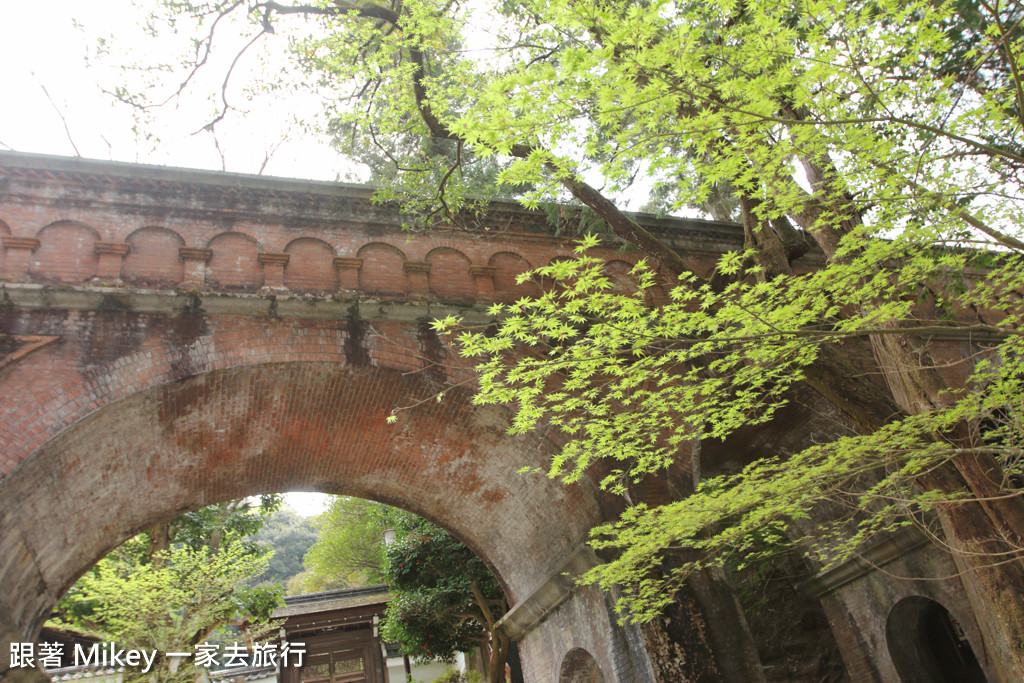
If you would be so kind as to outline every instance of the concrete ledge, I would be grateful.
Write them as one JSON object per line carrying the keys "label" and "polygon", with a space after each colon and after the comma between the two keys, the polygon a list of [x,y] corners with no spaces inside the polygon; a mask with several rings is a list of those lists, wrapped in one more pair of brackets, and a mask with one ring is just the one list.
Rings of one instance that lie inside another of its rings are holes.
{"label": "concrete ledge", "polygon": [[822,572],[799,584],[799,588],[811,597],[820,598],[874,571],[878,568],[927,543],[928,539],[914,527],[905,527],[899,531],[876,542],[865,549],[856,556],[837,566]]}
{"label": "concrete ledge", "polygon": [[18,283],[0,283],[0,307],[13,307],[33,310],[120,311],[150,314],[177,314],[189,311],[212,316],[231,316],[288,319],[343,320],[353,317],[367,321],[417,322],[456,315],[473,324],[486,323],[492,319],[486,314],[487,306],[447,305],[443,303],[424,303],[348,297],[304,297],[300,296],[218,293],[195,291],[167,291],[130,289],[115,287],[63,287]]}
{"label": "concrete ledge", "polygon": [[530,597],[511,608],[497,625],[512,641],[518,641],[542,623],[556,608],[573,594],[577,587],[576,580],[585,573],[601,563],[594,552],[587,544],[578,547],[563,563],[558,570],[549,576],[544,582]]}

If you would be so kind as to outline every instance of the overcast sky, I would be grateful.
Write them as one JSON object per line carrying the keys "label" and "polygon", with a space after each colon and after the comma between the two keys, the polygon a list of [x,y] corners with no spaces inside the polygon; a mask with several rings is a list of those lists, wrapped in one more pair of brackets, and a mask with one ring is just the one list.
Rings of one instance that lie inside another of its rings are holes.
{"label": "overcast sky", "polygon": [[[164,41],[145,36],[141,26],[145,13],[126,0],[83,2],[79,0],[52,0],[42,5],[4,0],[0,24],[0,82],[4,101],[0,107],[0,149],[221,170],[223,162],[209,133],[192,134],[209,120],[210,105],[197,97],[164,108],[148,131],[157,135],[161,141],[139,139],[131,130],[135,122],[130,109],[101,91],[132,80],[115,66],[155,61],[172,55],[172,46],[188,45],[188,34]],[[273,175],[331,180],[346,169],[344,162],[322,139],[311,136],[290,122],[304,105],[315,112],[315,103],[291,97],[258,106],[220,126],[218,136],[224,155],[223,164],[227,171],[257,173],[267,152],[285,140],[274,152],[264,172]],[[104,66],[87,66],[87,55],[94,51],[99,37],[112,37],[113,54]],[[216,90],[215,68],[197,90],[207,94]],[[254,56],[239,65],[239,73],[260,68]],[[168,76],[164,90],[169,95],[180,81],[179,75]],[[221,55],[231,54],[230,32],[226,32]],[[283,41],[272,42],[280,51]]]}
{"label": "overcast sky", "polygon": [[[79,0],[51,0],[44,5],[0,0],[3,8],[0,18],[0,148],[27,152],[222,170],[222,161],[209,134],[191,135],[206,122],[206,110],[193,102],[166,109],[153,129],[162,139],[160,143],[137,139],[131,130],[134,122],[131,110],[102,92],[102,84],[109,88],[126,77],[113,68],[87,68],[86,54],[100,36],[113,35],[118,45],[152,59],[168,46],[146,38],[140,26],[143,14],[126,0],[100,0],[92,3]],[[235,118],[222,128],[221,139],[226,171],[257,173],[268,149],[290,135],[273,155],[264,172],[268,175],[332,180],[347,167],[324,141],[304,135],[294,126],[288,126],[291,113],[279,102],[276,107]],[[304,516],[322,513],[326,498],[323,494],[288,494],[286,502]],[[169,82],[168,93],[179,81]]]}

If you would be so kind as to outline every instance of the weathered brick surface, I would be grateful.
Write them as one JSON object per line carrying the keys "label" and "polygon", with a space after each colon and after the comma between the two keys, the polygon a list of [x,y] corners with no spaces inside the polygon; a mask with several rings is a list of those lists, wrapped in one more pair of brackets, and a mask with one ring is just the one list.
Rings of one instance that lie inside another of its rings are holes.
{"label": "weathered brick surface", "polygon": [[[657,680],[644,651],[644,641],[637,626],[616,627],[617,616],[612,607],[613,597],[591,586],[577,591],[570,599],[560,605],[536,630],[521,646],[521,655],[525,669],[533,673],[536,681],[549,681],[553,683],[576,683],[580,681],[646,683],[653,683]],[[582,674],[599,674],[601,678],[576,678]]]}
{"label": "weathered brick surface", "polygon": [[[96,560],[126,538],[160,519],[216,502],[256,493],[302,489],[363,496],[410,509],[453,530],[495,569],[513,604],[528,600],[607,514],[594,487],[585,482],[569,488],[516,471],[524,465],[544,466],[555,445],[540,436],[509,437],[503,410],[473,406],[461,389],[450,389],[441,403],[430,399],[442,386],[472,382],[470,366],[452,356],[429,327],[431,317],[456,310],[483,320],[483,304],[534,294],[545,283],[515,281],[520,272],[571,255],[572,242],[555,237],[541,216],[496,203],[488,220],[496,229],[484,239],[452,231],[408,237],[396,212],[373,204],[364,188],[0,153],[0,340],[10,347],[0,364],[0,653],[15,634],[31,639],[59,595]],[[559,605],[520,644],[528,682],[547,683],[600,672],[606,682],[641,683],[655,680],[639,628],[617,628],[610,596],[584,588]],[[878,600],[860,600],[849,590],[832,593],[827,606],[850,669],[864,680],[887,675],[883,643],[857,641],[873,618],[877,623],[906,591],[874,587]],[[695,221],[650,219],[650,227],[683,251],[691,269],[707,275],[721,251],[742,245],[739,227]],[[630,271],[637,257],[607,250],[608,271],[623,288],[634,286]],[[421,402],[388,427],[387,414]]]}
{"label": "weathered brick surface", "polygon": [[[430,399],[444,384],[472,380],[467,366],[452,357],[429,327],[430,301],[463,307],[521,296],[537,288],[513,281],[520,271],[570,254],[571,244],[549,235],[536,217],[522,213],[522,229],[482,240],[455,233],[409,238],[398,229],[398,217],[372,206],[364,190],[323,186],[4,155],[0,157],[3,303],[0,307],[0,334],[14,346],[0,370],[0,586],[0,627],[31,638],[55,600],[98,558],[145,526],[186,510],[255,493],[304,489],[363,496],[410,509],[453,530],[496,570],[513,604],[527,598],[585,538],[590,527],[604,518],[598,496],[588,483],[569,487],[516,471],[524,465],[544,466],[554,446],[540,437],[510,437],[504,410],[472,406],[464,390],[450,389],[441,403]],[[561,609],[597,609],[597,622],[580,612],[579,641],[599,651],[614,672],[616,631],[601,595],[587,593]],[[384,422],[390,411],[419,403],[391,427]],[[545,681],[553,669],[539,661],[529,680]],[[539,632],[522,643],[527,652],[548,637]],[[643,667],[643,649],[623,654]],[[563,658],[546,644],[543,657]]]}
{"label": "weathered brick surface", "polygon": [[[938,553],[931,545],[922,545],[885,565],[885,572],[870,572],[824,596],[822,602],[834,633],[841,644],[844,663],[853,681],[877,681],[881,683],[899,680],[893,661],[895,644],[889,642],[887,630],[894,607],[907,598],[926,598],[942,605],[962,627],[966,638],[990,680],[998,680],[994,663],[958,576],[958,569],[949,555]],[[921,634],[902,634],[913,642]]]}
{"label": "weathered brick surface", "polygon": [[[513,603],[527,596],[602,516],[593,490],[583,486],[563,487],[544,478],[516,474],[523,464],[543,466],[552,446],[535,437],[509,437],[503,410],[471,406],[464,392],[452,389],[441,403],[429,399],[440,385],[424,369],[421,326],[387,321],[376,323],[357,341],[348,322],[268,320],[188,314],[164,316],[112,312],[9,311],[0,314],[4,329],[19,332],[48,331],[61,340],[30,354],[3,370],[1,437],[6,475],[0,486],[4,522],[0,536],[0,582],[15,589],[0,595],[0,606],[21,629],[34,629],[49,607],[81,572],[128,536],[169,515],[232,498],[264,492],[303,489],[357,495],[404,507],[449,527],[496,569]],[[384,422],[391,410],[424,400],[391,427]]]}
{"label": "weathered brick surface", "polygon": [[[472,302],[482,298],[471,267],[494,267],[493,297],[504,300],[536,290],[514,283],[515,274],[570,254],[571,242],[551,236],[543,218],[509,205],[497,205],[491,221],[502,228],[482,239],[455,231],[410,238],[399,229],[400,216],[372,204],[367,189],[323,183],[304,183],[196,172],[166,171],[82,161],[60,161],[7,154],[2,161],[6,184],[0,212],[4,242],[34,240],[26,274],[35,282],[69,285],[83,284],[99,274],[103,246],[98,254],[95,244],[128,244],[117,274],[128,284],[141,287],[199,286],[222,291],[256,291],[263,283],[269,263],[260,261],[259,253],[289,253],[284,278],[290,291],[329,294],[339,291],[331,260],[363,258],[358,270],[359,289],[365,294],[403,296],[411,293],[438,300]],[[686,255],[695,270],[707,274],[721,250],[738,246],[743,239],[733,226],[678,220],[653,223],[652,227],[671,239],[687,243]],[[432,265],[418,292],[402,269],[404,261]],[[23,254],[11,254],[12,248],[6,245],[2,277],[18,280]],[[616,271],[628,270],[637,257],[614,255]],[[207,262],[201,278],[189,277],[195,262]],[[105,259],[103,276],[109,276],[116,259]],[[193,250],[210,249],[205,259]],[[22,243],[14,251],[26,251]]]}

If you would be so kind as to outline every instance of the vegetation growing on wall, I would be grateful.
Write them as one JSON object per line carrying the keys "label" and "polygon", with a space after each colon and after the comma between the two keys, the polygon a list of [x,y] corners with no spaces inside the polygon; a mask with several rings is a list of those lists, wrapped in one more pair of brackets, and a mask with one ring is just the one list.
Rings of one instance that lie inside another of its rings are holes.
{"label": "vegetation growing on wall", "polygon": [[[633,2],[534,0],[473,4],[407,0],[294,6],[262,1],[247,8],[256,34],[277,32],[293,14],[318,22],[319,31],[295,44],[296,56],[320,84],[338,89],[327,114],[352,145],[374,146],[391,153],[396,174],[379,198],[402,200],[419,223],[455,223],[472,205],[461,167],[471,159],[498,159],[500,187],[525,188],[524,204],[564,198],[589,208],[618,238],[645,253],[636,296],[614,291],[584,242],[577,259],[540,270],[560,285],[536,301],[493,307],[498,334],[464,334],[457,339],[466,355],[482,359],[481,401],[510,405],[516,430],[553,426],[567,438],[549,473],[572,481],[598,460],[607,463],[602,485],[628,496],[637,480],[672,465],[690,471],[693,496],[655,507],[635,500],[621,521],[598,531],[598,543],[619,550],[618,558],[590,578],[628,587],[623,604],[640,620],[657,613],[686,573],[777,543],[811,540],[824,563],[839,561],[872,535],[917,522],[955,556],[990,639],[1009,645],[996,656],[1006,679],[1024,676],[1024,507],[1020,502],[1022,353],[1024,106],[1022,9],[1019,4],[885,0]],[[737,475],[702,480],[691,446],[773,418],[797,384],[809,387],[851,430],[782,459],[761,460]],[[688,261],[622,211],[614,198],[641,178],[666,208],[702,204],[727,185],[738,199],[746,249],[724,256],[713,274],[689,272]],[[810,539],[792,538],[793,525],[825,498],[849,506],[855,527],[840,523]],[[171,11],[213,21],[242,7],[238,2],[172,3]],[[938,339],[960,340],[965,357],[947,362],[932,355]],[[871,349],[872,367],[852,365],[847,349],[861,341]],[[485,31],[485,59],[461,46]],[[809,272],[800,260],[812,248],[825,265]],[[665,291],[667,304],[651,308],[655,286]]]}

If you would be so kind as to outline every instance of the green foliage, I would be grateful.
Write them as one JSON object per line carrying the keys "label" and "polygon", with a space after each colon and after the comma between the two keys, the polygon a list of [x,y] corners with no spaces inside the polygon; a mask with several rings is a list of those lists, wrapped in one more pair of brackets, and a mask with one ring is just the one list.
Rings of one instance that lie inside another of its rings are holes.
{"label": "green foliage", "polygon": [[392,592],[382,633],[386,640],[400,643],[404,653],[422,660],[451,661],[458,651],[471,651],[488,643],[494,624],[507,609],[501,588],[485,564],[463,544],[443,529],[419,517],[408,515],[395,526],[396,538],[386,549],[384,576]]}
{"label": "green foliage", "polygon": [[[916,322],[903,302],[886,300],[873,312],[838,269],[764,282],[742,281],[719,292],[686,281],[671,292],[671,301],[655,309],[644,304],[644,293],[654,281],[641,265],[635,273],[641,286],[635,294],[616,292],[599,259],[586,256],[584,244],[579,258],[536,270],[561,285],[537,298],[497,307],[498,331],[457,333],[457,343],[464,356],[481,359],[478,402],[514,406],[513,432],[523,432],[544,424],[569,436],[546,474],[575,482],[598,457],[612,463],[600,485],[618,493],[675,462],[681,450],[696,439],[723,439],[740,428],[769,420],[788,398],[787,393],[816,359],[820,345],[838,343],[851,336],[892,332],[881,325],[900,310],[908,323]],[[897,419],[869,433],[838,438],[784,458],[756,461],[737,474],[704,480],[694,495],[660,507],[632,506],[618,522],[595,529],[594,547],[615,550],[616,560],[593,571],[588,579],[607,587],[626,586],[625,606],[639,619],[651,618],[673,600],[673,591],[691,570],[726,562],[741,567],[796,543],[815,553],[826,566],[849,557],[869,537],[910,523],[925,511],[945,507],[963,497],[919,485],[919,478],[963,452],[953,443],[936,435],[950,434],[962,423],[982,425],[975,440],[998,455],[1007,481],[1020,472],[1023,440],[1020,434],[1024,340],[1018,331],[1018,304],[996,297],[984,300],[984,309],[1004,313],[1000,326],[976,324],[976,329],[1006,334],[987,360],[977,363],[969,392],[948,393],[950,404]],[[792,525],[829,499],[850,512],[819,524],[813,534],[801,536]],[[957,308],[977,299],[987,281],[1021,272],[1020,258],[1005,255],[1010,272],[993,271],[960,292]],[[659,572],[667,548],[691,549],[693,559],[666,574]],[[926,259],[957,260],[955,254],[916,255],[902,266],[916,272]],[[837,312],[856,303],[865,310],[859,318],[841,318]],[[437,322],[439,331],[457,327],[456,319]],[[739,267],[726,256],[721,269]],[[526,346],[542,353],[516,353]],[[898,281],[899,274],[888,270],[889,281]],[[964,327],[953,320],[947,330]]]}
{"label": "green foliage", "polygon": [[[50,625],[60,628],[66,626],[130,648],[155,649],[160,652],[154,672],[125,671],[125,680],[148,680],[151,674],[159,681],[176,682],[192,681],[200,671],[184,660],[173,674],[163,652],[192,650],[195,645],[213,638],[215,630],[227,624],[243,625],[246,639],[259,639],[273,630],[268,616],[280,604],[281,586],[253,586],[256,579],[266,571],[273,551],[256,543],[251,535],[259,531],[268,514],[279,505],[279,496],[264,496],[254,510],[249,501],[235,501],[189,512],[129,540],[87,571],[60,601]],[[168,537],[169,530],[174,535],[170,547],[154,550],[154,539]]]}
{"label": "green foliage", "polygon": [[432,683],[482,683],[481,673],[474,671],[462,673],[454,669],[448,669],[445,673],[435,679]]}
{"label": "green foliage", "polygon": [[[307,589],[325,589],[376,582],[387,582],[391,594],[381,633],[384,640],[399,643],[404,653],[422,661],[434,660],[451,661],[457,652],[490,647],[498,640],[493,627],[508,609],[502,589],[482,560],[453,536],[440,527],[411,513],[375,502],[355,498],[335,497],[315,523],[321,535],[305,557],[307,570],[303,585]],[[503,655],[492,659],[492,665],[503,670],[505,660]],[[385,545],[385,531],[394,532],[394,538],[390,545]],[[507,654],[507,643],[498,649]]]}
{"label": "green foliage", "polygon": [[317,533],[310,521],[288,508],[283,508],[275,511],[268,517],[264,525],[253,538],[257,543],[274,551],[269,559],[267,571],[258,578],[260,585],[287,585],[289,581],[303,571],[303,557],[317,540]]}
{"label": "green foliage", "polygon": [[[75,585],[74,594],[76,603],[89,606],[89,617],[84,623],[96,635],[125,647],[157,650],[159,654],[155,674],[160,681],[191,681],[200,671],[185,660],[175,674],[170,672],[164,652],[191,651],[195,644],[205,641],[216,626],[242,616],[257,622],[248,635],[257,636],[266,631],[268,615],[279,603],[279,591],[263,589],[247,590],[244,585],[266,568],[266,558],[249,554],[242,544],[234,544],[215,552],[207,548],[193,549],[187,546],[179,546],[158,554],[149,563],[140,563],[137,543],[130,542],[102,560]],[[126,680],[148,680],[149,674],[126,669]]]}
{"label": "green foliage", "polygon": [[171,543],[186,546],[195,550],[207,547],[217,548],[223,545],[242,544],[250,554],[259,554],[263,552],[257,543],[255,536],[263,527],[269,517],[280,508],[282,497],[277,494],[269,494],[250,499],[239,499],[209,506],[177,516],[164,525],[157,525],[144,532],[153,547],[162,548]]}
{"label": "green foliage", "polygon": [[[472,204],[476,186],[462,180],[459,158],[489,159],[499,167],[495,182],[529,207],[567,199],[585,204],[621,238],[633,242],[669,273],[667,304],[652,309],[643,297],[658,281],[650,270],[637,269],[638,294],[616,291],[585,243],[577,258],[539,270],[560,286],[536,300],[493,306],[498,330],[486,335],[465,330],[455,338],[463,354],[480,361],[479,401],[510,406],[515,432],[542,426],[560,430],[565,441],[548,474],[574,482],[596,458],[608,461],[603,487],[618,492],[684,458],[691,444],[771,420],[796,386],[824,363],[826,349],[852,337],[869,339],[895,404],[886,424],[856,418],[872,405],[842,406],[856,433],[706,481],[693,481],[697,495],[657,508],[633,506],[619,522],[597,530],[596,543],[618,552],[618,559],[593,571],[590,580],[627,587],[623,603],[637,619],[652,619],[688,571],[798,541],[810,545],[824,565],[841,560],[872,534],[896,528],[929,511],[946,514],[968,496],[986,497],[986,509],[1012,504],[1021,458],[1021,293],[1024,289],[1024,84],[1020,78],[1024,36],[1020,4],[870,0],[635,2],[525,0],[490,3],[484,57],[468,49],[481,7],[428,0],[408,0],[383,5],[336,3],[307,8],[324,32],[295,41],[295,51],[316,80],[339,90],[327,114],[338,130],[369,131],[395,156],[393,181],[378,196],[405,200],[412,216],[434,216],[439,200],[454,213]],[[729,188],[739,200],[747,241],[745,251],[723,256],[711,281],[686,271],[681,259],[642,231],[607,198],[630,187],[638,176],[655,188],[655,208],[704,205]],[[1001,470],[989,493],[970,482],[960,488],[934,484],[934,473],[960,467],[964,457],[993,459]],[[926,340],[932,336],[970,334],[974,356],[964,362],[965,385],[929,355]],[[853,512],[804,539],[793,529],[825,500]],[[820,269],[794,267],[793,238],[814,241],[826,260]],[[660,572],[665,553],[683,549],[695,558],[667,575]],[[251,21],[284,23],[268,6]],[[230,6],[221,1],[203,8],[212,17]],[[600,193],[583,180],[599,177]],[[990,538],[1012,538],[997,528]]]}
{"label": "green foliage", "polygon": [[308,591],[328,590],[380,583],[384,582],[383,569],[385,565],[384,532],[394,527],[396,520],[408,514],[394,508],[360,498],[337,496],[331,498],[327,509],[312,522],[319,534],[315,543],[306,554],[304,560],[306,571],[302,578],[302,589]]}

